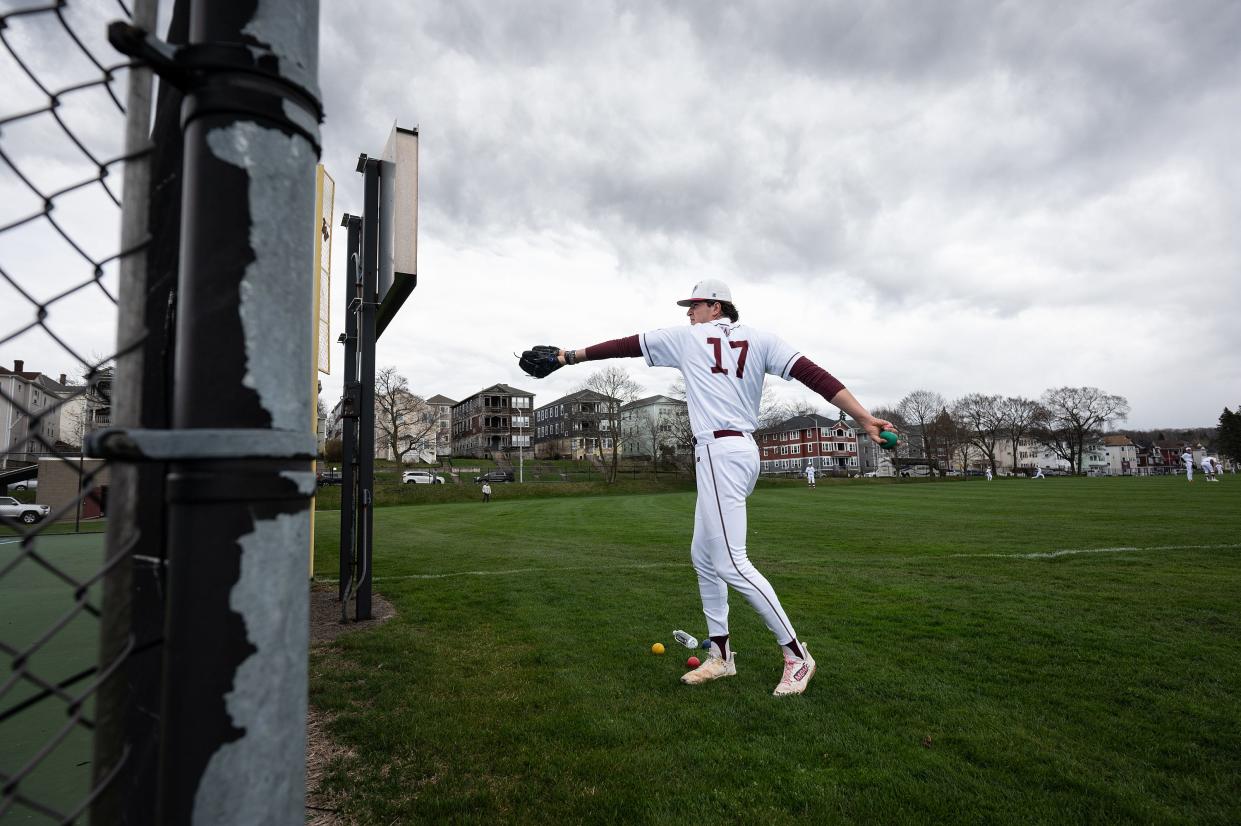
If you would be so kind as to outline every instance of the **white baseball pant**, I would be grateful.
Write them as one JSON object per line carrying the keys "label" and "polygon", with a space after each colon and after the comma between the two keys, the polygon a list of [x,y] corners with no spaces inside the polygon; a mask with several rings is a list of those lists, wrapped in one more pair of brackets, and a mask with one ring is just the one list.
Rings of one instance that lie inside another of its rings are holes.
{"label": "white baseball pant", "polygon": [[781,645],[796,639],[795,631],[770,583],[749,561],[746,550],[747,517],[746,499],[753,490],[759,474],[759,450],[751,437],[743,436],[701,440],[696,447],[697,497],[691,557],[698,579],[701,598],[710,636],[728,635],[728,585],[747,598]]}

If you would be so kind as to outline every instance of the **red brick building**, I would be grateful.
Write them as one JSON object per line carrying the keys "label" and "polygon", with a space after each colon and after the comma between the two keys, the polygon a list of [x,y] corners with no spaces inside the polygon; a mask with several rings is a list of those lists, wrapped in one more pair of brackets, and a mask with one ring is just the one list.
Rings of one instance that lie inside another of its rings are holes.
{"label": "red brick building", "polygon": [[756,431],[754,435],[760,451],[760,472],[767,474],[802,474],[807,465],[813,465],[817,471],[841,474],[855,474],[860,473],[857,432],[845,421],[814,414],[806,416],[795,416],[776,425]]}

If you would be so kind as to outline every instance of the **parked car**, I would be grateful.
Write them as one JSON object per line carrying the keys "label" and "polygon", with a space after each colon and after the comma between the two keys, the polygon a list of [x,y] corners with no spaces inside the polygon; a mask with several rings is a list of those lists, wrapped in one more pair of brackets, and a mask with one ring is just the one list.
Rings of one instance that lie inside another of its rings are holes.
{"label": "parked car", "polygon": [[477,485],[486,482],[498,483],[507,482],[514,482],[514,475],[512,471],[500,470],[491,470],[479,476],[475,477],[474,481]]}
{"label": "parked car", "polygon": [[36,478],[31,480],[25,480],[13,483],[9,485],[9,489],[15,491],[35,490],[38,486],[38,482]]}
{"label": "parked car", "polygon": [[410,470],[403,473],[402,480],[404,484],[445,484],[444,478],[429,471],[421,470]]}
{"label": "parked car", "polygon": [[47,517],[50,511],[50,505],[24,504],[11,497],[0,497],[0,517],[12,520],[19,520],[25,524],[33,524]]}
{"label": "parked car", "polygon": [[342,485],[343,477],[341,471],[337,470],[325,470],[318,473],[317,481],[319,486]]}

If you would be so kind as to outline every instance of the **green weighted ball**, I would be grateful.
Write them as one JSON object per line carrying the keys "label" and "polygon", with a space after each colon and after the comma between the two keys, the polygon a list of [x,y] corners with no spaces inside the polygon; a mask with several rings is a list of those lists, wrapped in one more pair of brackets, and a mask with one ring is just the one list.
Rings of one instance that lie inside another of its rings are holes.
{"label": "green weighted ball", "polygon": [[898,435],[892,431],[884,430],[879,433],[879,437],[883,440],[880,446],[884,449],[891,449],[897,446],[899,439]]}

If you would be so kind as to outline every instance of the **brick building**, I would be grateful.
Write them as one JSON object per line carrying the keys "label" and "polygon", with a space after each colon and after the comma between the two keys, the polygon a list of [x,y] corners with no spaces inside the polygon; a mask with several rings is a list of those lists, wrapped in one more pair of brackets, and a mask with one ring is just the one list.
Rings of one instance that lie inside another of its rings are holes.
{"label": "brick building", "polygon": [[807,465],[813,465],[818,471],[842,474],[856,474],[860,472],[857,431],[843,419],[836,420],[816,414],[804,416],[796,416],[772,426],[758,430],[754,435],[760,451],[760,472],[771,474],[801,474]]}

